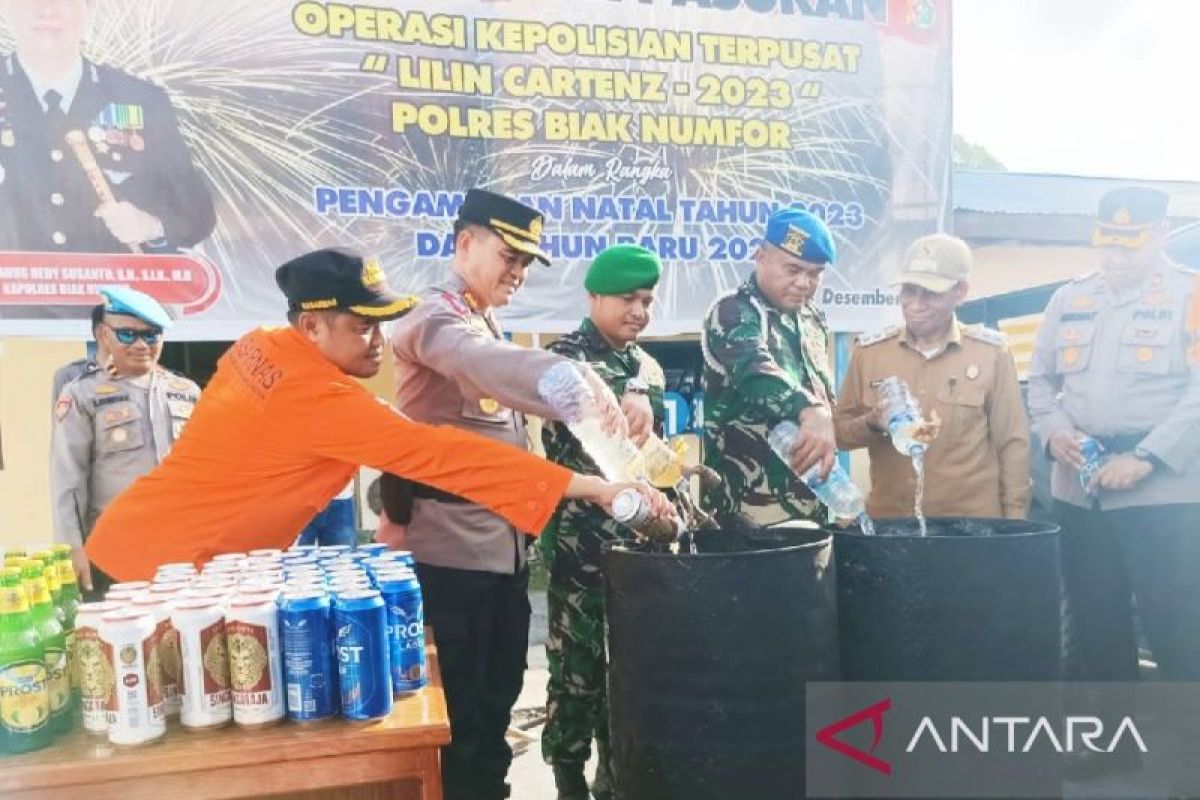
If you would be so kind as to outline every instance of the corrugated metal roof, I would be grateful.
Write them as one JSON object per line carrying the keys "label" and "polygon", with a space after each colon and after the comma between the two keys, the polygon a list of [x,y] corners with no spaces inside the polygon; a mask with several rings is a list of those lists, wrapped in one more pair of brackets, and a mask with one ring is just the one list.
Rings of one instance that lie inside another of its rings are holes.
{"label": "corrugated metal roof", "polygon": [[1170,216],[1200,218],[1200,182],[1143,181],[1115,178],[968,170],[956,169],[953,173],[953,203],[956,210],[1003,214],[1093,215],[1101,196],[1110,189],[1133,185],[1150,186],[1166,192],[1171,196]]}

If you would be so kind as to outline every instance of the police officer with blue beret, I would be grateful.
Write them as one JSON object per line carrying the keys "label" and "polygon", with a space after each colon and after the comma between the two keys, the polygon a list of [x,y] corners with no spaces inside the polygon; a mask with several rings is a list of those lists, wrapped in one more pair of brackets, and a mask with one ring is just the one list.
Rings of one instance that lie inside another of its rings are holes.
{"label": "police officer with blue beret", "polygon": [[107,356],[104,364],[94,365],[64,388],[55,405],[51,452],[51,483],[55,542],[71,545],[80,585],[86,590],[93,589],[92,573],[81,548],[102,509],[135,480],[160,463],[178,438],[200,395],[198,385],[157,365],[163,348],[163,334],[173,320],[155,298],[124,286],[101,289],[105,313],[97,330]]}
{"label": "police officer with blue beret", "polygon": [[[1200,681],[1200,425],[1200,275],[1170,262],[1164,253],[1168,196],[1150,188],[1128,187],[1110,191],[1101,200],[1093,240],[1101,267],[1060,288],[1050,300],[1038,337],[1029,376],[1029,404],[1034,429],[1054,460],[1051,487],[1062,529],[1062,563],[1069,615],[1071,676],[1085,681],[1134,681],[1139,674],[1131,605],[1131,590],[1161,677],[1174,681]],[[1093,774],[1137,765],[1113,755],[1097,760]],[[1099,443],[1103,467],[1086,471],[1084,444]],[[1190,763],[1200,768],[1200,731],[1194,731]]]}
{"label": "police officer with blue beret", "polygon": [[[195,167],[167,94],[159,87],[114,68],[94,63],[80,54],[95,0],[3,0],[0,7],[14,41],[14,52],[0,57],[0,203],[8,222],[0,224],[0,250],[99,252],[172,252],[195,245],[210,235],[216,223],[211,191]],[[85,166],[77,151],[92,161]],[[69,133],[78,141],[68,144]]]}
{"label": "police officer with blue beret", "polygon": [[[804,210],[788,207],[775,211],[768,219],[763,243],[755,254],[755,270],[737,290],[721,296],[707,312],[701,336],[705,365],[704,463],[724,477],[724,483],[705,492],[705,508],[724,524],[759,527],[796,519],[825,520],[825,510],[797,477],[816,464],[823,476],[833,467],[836,450],[831,413],[835,392],[827,354],[828,327],[814,300],[825,267],[836,260],[836,249],[831,232],[821,219]],[[775,457],[766,439],[770,429],[784,420],[798,422],[800,431],[791,455],[791,467]]]}

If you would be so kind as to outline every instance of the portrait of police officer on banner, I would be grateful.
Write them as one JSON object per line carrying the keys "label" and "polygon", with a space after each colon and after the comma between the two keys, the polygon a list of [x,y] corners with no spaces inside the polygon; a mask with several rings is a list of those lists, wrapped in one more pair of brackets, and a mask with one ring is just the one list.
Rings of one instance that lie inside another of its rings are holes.
{"label": "portrait of police officer on banner", "polygon": [[0,0],[0,42],[11,38],[12,50],[0,55],[0,203],[8,220],[0,223],[0,250],[114,253],[170,253],[196,245],[212,233],[216,221],[212,196],[180,132],[175,111],[166,92],[157,85],[87,58],[82,51],[95,15],[100,13],[98,0]]}

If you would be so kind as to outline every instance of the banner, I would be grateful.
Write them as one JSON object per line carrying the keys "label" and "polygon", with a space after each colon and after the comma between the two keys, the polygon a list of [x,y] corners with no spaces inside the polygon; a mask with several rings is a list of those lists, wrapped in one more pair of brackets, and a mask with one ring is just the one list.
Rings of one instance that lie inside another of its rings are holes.
{"label": "banner", "polygon": [[949,205],[950,99],[950,0],[456,0],[363,3],[280,0],[62,0],[0,4],[0,335],[82,336],[97,287],[116,282],[145,290],[179,311],[174,339],[232,339],[256,325],[282,322],[285,305],[272,277],[276,265],[311,248],[341,246],[380,256],[394,287],[414,292],[450,270],[451,226],[464,192],[474,185],[518,196],[546,213],[544,242],[554,266],[532,266],[527,284],[501,315],[508,331],[553,332],[573,329],[587,310],[582,278],[592,256],[610,244],[633,241],[656,250],[666,263],[650,335],[697,332],[708,306],[749,274],[767,215],[777,206],[796,205],[824,217],[836,235],[839,260],[827,270],[818,298],[836,330],[870,330],[898,315],[889,282],[908,241],[943,226]]}

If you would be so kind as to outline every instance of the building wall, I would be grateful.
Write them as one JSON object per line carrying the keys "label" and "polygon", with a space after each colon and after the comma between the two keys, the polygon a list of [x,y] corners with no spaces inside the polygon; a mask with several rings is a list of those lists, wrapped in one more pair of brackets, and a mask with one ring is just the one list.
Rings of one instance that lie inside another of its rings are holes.
{"label": "building wall", "polygon": [[0,472],[0,547],[28,543],[49,543],[52,534],[48,459],[52,410],[50,395],[53,374],[61,365],[85,355],[83,343],[19,338],[0,339],[0,444],[4,465]]}

